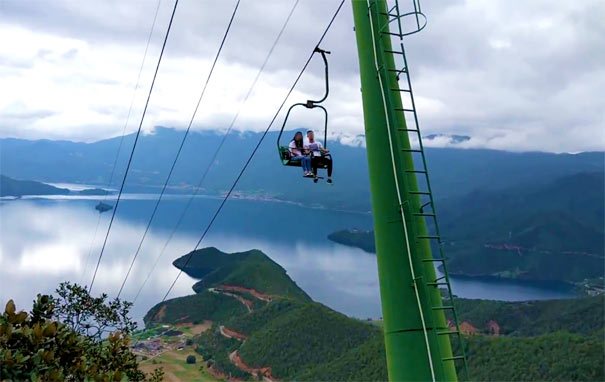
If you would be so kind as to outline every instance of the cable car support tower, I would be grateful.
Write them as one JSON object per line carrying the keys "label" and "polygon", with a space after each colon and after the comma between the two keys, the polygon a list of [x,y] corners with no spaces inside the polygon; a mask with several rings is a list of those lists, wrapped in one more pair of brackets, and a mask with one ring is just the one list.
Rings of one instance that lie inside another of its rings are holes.
{"label": "cable car support tower", "polygon": [[[400,8],[401,1],[371,0],[352,0],[355,29],[359,58],[367,151],[384,328],[388,372],[390,381],[457,381],[457,370],[468,376],[468,369],[443,250],[420,130],[403,41],[405,36],[418,32],[426,26],[426,18],[421,10],[419,0],[405,0],[411,6],[409,10]],[[439,268],[441,275],[437,275],[435,265]]]}

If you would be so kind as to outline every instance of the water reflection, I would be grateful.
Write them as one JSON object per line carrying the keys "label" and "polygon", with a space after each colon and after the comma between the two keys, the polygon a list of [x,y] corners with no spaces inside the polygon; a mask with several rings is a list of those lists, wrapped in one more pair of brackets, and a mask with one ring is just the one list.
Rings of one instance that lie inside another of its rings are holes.
{"label": "water reflection", "polygon": [[[347,227],[370,228],[371,221],[368,215],[307,209],[287,204],[242,200],[234,200],[229,202],[202,246],[214,246],[226,252],[244,251],[255,248],[260,249],[285,268],[290,276],[314,299],[344,313],[362,318],[381,316],[375,255],[329,242],[326,237],[330,232]],[[89,264],[85,268],[98,215],[94,208],[97,198],[62,197],[25,199],[0,202],[0,304],[13,297],[20,308],[28,308],[37,293],[51,293],[62,280],[89,283],[111,214],[103,214]],[[145,227],[154,202],[152,198],[127,195],[120,205],[92,293],[103,291],[112,296],[117,293]],[[213,198],[198,198],[185,218],[183,225],[163,256],[134,307],[133,314],[137,319],[162,298],[179,271],[170,264],[174,259],[187,253],[193,248],[218,201]],[[183,207],[187,196],[169,197],[161,206],[122,295],[125,299],[132,299],[145,279]],[[464,297],[519,300],[570,297],[572,292],[554,286],[470,279],[453,279],[453,290],[458,295]],[[182,274],[170,297],[191,294],[194,280]]]}

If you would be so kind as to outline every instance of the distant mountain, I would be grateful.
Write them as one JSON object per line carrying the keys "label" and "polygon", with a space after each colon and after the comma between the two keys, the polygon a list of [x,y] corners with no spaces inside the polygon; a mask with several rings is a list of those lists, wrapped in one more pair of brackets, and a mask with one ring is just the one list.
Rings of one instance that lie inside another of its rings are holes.
{"label": "distant mountain", "polygon": [[0,175],[0,196],[14,196],[18,197],[26,195],[65,195],[70,193],[70,190],[56,187],[43,183],[35,181],[19,180],[10,178],[4,175]]}
{"label": "distant mountain", "polygon": [[51,185],[36,181],[14,179],[4,175],[0,175],[0,196],[14,196],[19,197],[29,195],[66,195],[70,194],[77,195],[105,195],[110,192],[99,188],[91,189],[87,189],[79,191],[72,191],[68,189],[56,187]]}
{"label": "distant mountain", "polygon": [[[450,273],[476,276],[494,276],[540,280],[580,281],[587,278],[603,276],[603,263],[605,259],[605,209],[603,203],[605,199],[605,177],[603,173],[582,173],[559,178],[549,184],[509,188],[501,191],[474,191],[462,197],[448,198],[437,203],[441,231],[443,236]],[[329,234],[329,239],[342,244],[358,247],[370,252],[375,252],[373,232],[349,229]]]}
{"label": "distant mountain", "polygon": [[[582,172],[602,172],[605,168],[605,154],[601,152],[576,154],[518,153],[490,150],[470,150],[443,148],[426,148],[427,158],[436,199],[465,195],[475,190],[497,190],[530,184],[546,184],[557,178]],[[303,179],[300,169],[281,166],[276,147],[277,133],[270,131],[236,189],[241,192],[261,194],[311,205],[370,211],[370,200],[366,153],[363,147],[346,146],[336,141],[329,141],[328,146],[334,157],[334,185],[330,187]],[[119,142],[119,137],[91,143],[40,140],[32,141],[8,138],[0,140],[0,170],[4,175],[56,182],[107,184]],[[157,193],[157,187],[163,183],[184,131],[158,127],[153,134],[142,136],[138,143],[125,191],[151,190]],[[186,192],[187,188],[197,184],[212,155],[222,138],[217,132],[191,132],[171,181],[172,192]],[[229,187],[258,140],[260,133],[231,133],[204,183],[204,193],[220,193]],[[113,182],[121,179],[133,140],[133,135],[127,135]],[[283,142],[291,138],[293,132],[285,132]]]}
{"label": "distant mountain", "polygon": [[[208,370],[220,378],[254,379],[316,381],[387,381],[386,360],[383,336],[380,323],[350,318],[312,300],[304,293],[290,293],[299,287],[284,273],[282,268],[261,252],[256,250],[232,254],[223,253],[213,247],[194,252],[186,270],[191,275],[198,275],[203,278],[197,285],[198,294],[168,300],[152,308],[144,318],[149,332],[155,332],[158,324],[167,324],[185,328],[197,323],[212,321],[211,328],[194,337],[193,341]],[[602,381],[604,299],[600,297],[580,299],[510,303],[494,301],[461,299],[456,302],[465,339],[472,380],[540,381],[545,380]],[[175,262],[183,266],[183,257]]]}

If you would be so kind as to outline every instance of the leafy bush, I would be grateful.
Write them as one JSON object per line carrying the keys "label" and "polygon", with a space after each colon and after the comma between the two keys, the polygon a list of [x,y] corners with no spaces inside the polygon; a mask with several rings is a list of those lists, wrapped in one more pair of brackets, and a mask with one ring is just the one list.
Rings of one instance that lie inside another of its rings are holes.
{"label": "leafy bush", "polygon": [[195,364],[196,362],[196,357],[193,355],[189,355],[188,357],[187,355],[186,362],[188,364]]}
{"label": "leafy bush", "polygon": [[[81,287],[64,282],[57,290],[59,298],[39,294],[30,313],[22,311],[17,312],[14,302],[10,300],[0,318],[0,380],[41,380],[48,381],[81,380],[119,381],[126,377],[129,381],[144,381],[146,376],[138,368],[136,357],[129,349],[130,338],[128,334],[134,327],[128,316],[129,304],[115,300],[105,305],[106,295],[94,299]],[[164,373],[157,369],[149,378],[154,381],[160,381]],[[103,333],[108,335],[102,341],[100,337]]]}

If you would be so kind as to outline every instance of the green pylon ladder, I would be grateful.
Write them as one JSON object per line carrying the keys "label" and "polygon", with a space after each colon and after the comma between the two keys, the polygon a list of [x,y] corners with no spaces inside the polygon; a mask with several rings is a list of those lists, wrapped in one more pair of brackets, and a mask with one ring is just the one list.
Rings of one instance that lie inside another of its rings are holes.
{"label": "green pylon ladder", "polygon": [[[425,341],[414,340],[413,344],[425,343],[430,372],[402,367],[404,354],[397,347],[408,344],[405,340],[393,341],[391,347],[387,336],[387,359],[390,380],[422,380],[430,377],[432,381],[456,380],[456,369],[464,370],[465,378],[470,380],[466,358],[446,262],[428,170],[404,45],[404,37],[418,32],[426,27],[426,18],[421,9],[419,0],[410,0],[413,6],[409,12],[402,12],[398,1],[363,0],[367,7],[362,7],[359,0],[352,0],[357,28],[362,27],[364,31],[358,31],[358,44],[362,74],[362,89],[370,87],[363,72],[364,64],[361,55],[370,52],[374,55],[374,69],[380,95],[364,93],[364,114],[377,113],[375,100],[371,112],[366,97],[382,97],[384,111],[390,149],[397,149],[400,153],[391,153],[392,169],[394,173],[396,191],[407,250],[407,254],[400,254],[409,258],[412,285],[416,302],[400,301],[417,307]],[[368,36],[360,37],[367,29],[371,34],[371,49],[367,49]],[[366,132],[369,124],[377,121],[374,114],[366,117]],[[385,287],[381,279],[381,294],[385,311]],[[395,325],[394,333],[418,329],[402,329]],[[368,152],[372,183],[372,155]],[[440,267],[442,275],[437,277],[434,266]],[[379,263],[379,275],[395,270],[382,270]],[[369,19],[369,23],[360,23],[362,15]],[[452,320],[444,325],[447,312]],[[441,293],[443,289],[447,302],[443,303]],[[452,345],[458,350],[458,354],[452,354]],[[389,328],[385,314],[385,331]],[[386,280],[386,285],[393,286],[392,282]],[[380,228],[375,219],[376,232]],[[410,141],[417,142],[415,146],[410,145]],[[391,136],[396,132],[400,137]],[[373,194],[373,204],[377,200]],[[433,257],[431,249],[436,249]],[[410,349],[411,353],[420,349]],[[395,277],[391,274],[384,278]],[[368,143],[368,151],[372,149]],[[393,237],[385,234],[385,238]],[[403,96],[408,102],[402,101]],[[408,121],[413,121],[412,127]]]}

